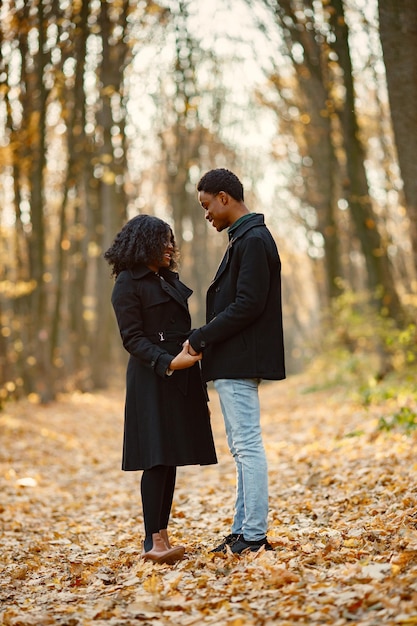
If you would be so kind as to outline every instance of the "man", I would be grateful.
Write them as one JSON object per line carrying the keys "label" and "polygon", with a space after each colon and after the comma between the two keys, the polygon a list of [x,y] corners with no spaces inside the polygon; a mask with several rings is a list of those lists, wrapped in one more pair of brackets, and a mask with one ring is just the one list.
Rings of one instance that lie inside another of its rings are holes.
{"label": "man", "polygon": [[212,283],[207,291],[206,325],[192,332],[189,338],[191,354],[203,352],[202,369],[204,381],[212,380],[219,395],[230,450],[235,460],[237,481],[235,510],[231,533],[211,552],[225,552],[228,545],[235,554],[248,550],[255,552],[263,546],[268,550],[272,549],[267,539],[268,495],[268,469],[262,440],[258,386],[262,379],[285,379],[281,299],[280,260],[276,245],[264,222],[263,214],[251,213],[245,204],[243,186],[235,174],[225,169],[215,169],[206,173],[197,184],[198,199],[205,212],[205,218],[220,232],[228,228],[229,244]]}

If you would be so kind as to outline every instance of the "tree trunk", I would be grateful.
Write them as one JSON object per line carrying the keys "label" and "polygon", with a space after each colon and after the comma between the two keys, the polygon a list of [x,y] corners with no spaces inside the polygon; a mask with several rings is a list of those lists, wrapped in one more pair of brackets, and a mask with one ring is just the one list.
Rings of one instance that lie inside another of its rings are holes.
{"label": "tree trunk", "polygon": [[[295,137],[302,160],[301,171],[304,183],[304,192],[302,201],[315,209],[317,217],[317,230],[323,236],[324,246],[325,298],[331,299],[340,295],[340,279],[343,275],[339,241],[340,237],[337,215],[338,211],[337,203],[340,184],[340,170],[333,139],[332,117],[334,113],[331,105],[332,97],[330,93],[329,66],[326,47],[317,33],[314,18],[315,6],[311,0],[304,0],[304,13],[296,11],[293,0],[281,0],[274,10],[276,19],[281,27],[288,53],[292,60],[298,84],[291,86],[293,100],[291,104],[295,105],[299,111],[298,119],[291,122],[290,133]],[[295,59],[293,53],[295,43],[303,48],[303,60]],[[282,81],[279,76],[280,68],[276,67],[276,80],[278,90],[282,92]],[[269,0],[265,0],[265,5],[270,6]],[[294,195],[301,195],[296,190]]]}
{"label": "tree trunk", "polygon": [[[59,360],[64,363],[70,360],[75,368],[81,368],[81,363],[77,356],[82,350],[85,335],[83,331],[85,324],[82,314],[78,315],[76,325],[77,331],[71,337],[69,333],[68,316],[64,315],[63,304],[68,296],[67,289],[72,290],[73,284],[68,275],[68,253],[71,245],[75,253],[76,242],[71,240],[69,233],[69,227],[75,223],[69,219],[71,204],[70,194],[80,197],[82,185],[84,168],[88,166],[85,160],[87,143],[85,132],[84,72],[87,47],[89,5],[88,0],[81,0],[80,17],[74,31],[74,47],[69,53],[75,59],[76,67],[74,85],[63,91],[61,102],[64,117],[66,121],[67,172],[64,184],[62,201],[59,219],[59,234],[56,243],[56,287],[54,309],[52,320],[51,343],[51,360]],[[74,293],[85,293],[76,289]],[[78,219],[75,224],[82,221]]]}
{"label": "tree trunk", "polygon": [[[340,280],[343,275],[339,241],[339,227],[337,219],[338,209],[337,205],[340,175],[340,167],[336,156],[333,138],[332,118],[333,114],[332,97],[330,93],[329,64],[325,48],[321,43],[314,30],[298,24],[294,32],[294,36],[302,46],[304,51],[304,64],[294,64],[297,74],[302,96],[302,106],[300,118],[303,128],[303,136],[306,143],[306,150],[302,157],[311,157],[311,168],[303,165],[302,169],[306,191],[306,201],[316,209],[318,222],[317,228],[324,238],[326,289],[327,297],[331,299],[341,294]],[[309,1],[304,3],[310,10],[310,14],[314,15],[314,3]]]}
{"label": "tree trunk", "polygon": [[396,143],[399,165],[404,186],[404,195],[407,213],[410,221],[410,235],[413,251],[414,267],[417,272],[417,187],[416,164],[417,129],[417,2],[413,0],[378,0],[380,37],[382,45],[386,74],[393,129]]}
{"label": "tree trunk", "polygon": [[[128,48],[122,35],[116,43],[111,43],[113,23],[110,6],[102,4],[99,19],[102,43],[102,60],[99,77],[101,90],[101,101],[97,116],[97,127],[99,138],[98,158],[101,170],[98,180],[98,203],[94,224],[93,241],[97,243],[97,251],[103,252],[109,245],[125,219],[127,201],[121,181],[126,167],[126,155],[116,157],[112,141],[112,131],[115,124],[113,116],[114,99],[118,100],[121,118],[123,118],[123,102],[121,92],[123,80],[123,72],[126,61]],[[108,383],[108,364],[110,360],[114,320],[110,304],[112,284],[108,277],[107,266],[100,255],[95,256],[95,286],[96,314],[94,338],[91,348],[91,368],[94,387],[106,387]],[[118,25],[122,27],[123,34],[126,32],[128,0],[125,0],[120,7]]]}
{"label": "tree trunk", "polygon": [[31,333],[30,342],[34,364],[31,377],[34,390],[42,401],[49,401],[53,396],[53,387],[51,363],[49,358],[50,326],[47,307],[47,291],[50,278],[46,271],[45,259],[46,251],[46,237],[44,215],[44,174],[46,162],[46,123],[47,91],[44,79],[45,67],[48,59],[45,49],[46,26],[44,14],[44,4],[40,2],[37,10],[38,50],[33,58],[33,71],[28,73],[26,103],[28,107],[24,116],[29,125],[29,148],[31,156],[31,162],[29,179],[30,185],[31,229],[29,244],[30,274],[36,285],[30,296],[30,323]]}
{"label": "tree trunk", "polygon": [[331,45],[337,55],[339,65],[343,72],[343,82],[345,89],[345,96],[343,104],[338,111],[343,139],[343,143],[346,156],[346,173],[345,192],[358,238],[361,243],[361,248],[365,259],[368,278],[368,286],[375,301],[381,309],[387,311],[394,319],[402,316],[402,307],[395,287],[390,263],[386,246],[382,240],[377,227],[377,219],[373,209],[368,187],[365,166],[365,152],[359,136],[359,129],[355,109],[353,77],[348,38],[348,28],[345,21],[343,4],[342,0],[330,0],[328,7],[331,8],[331,24],[336,37]]}

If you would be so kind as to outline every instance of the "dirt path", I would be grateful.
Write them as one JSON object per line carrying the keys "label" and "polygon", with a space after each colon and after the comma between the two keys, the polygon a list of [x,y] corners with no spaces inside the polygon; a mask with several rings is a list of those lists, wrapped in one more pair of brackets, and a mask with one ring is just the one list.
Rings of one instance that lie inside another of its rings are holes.
{"label": "dirt path", "polygon": [[123,390],[112,390],[102,394],[74,394],[44,408],[26,402],[10,405],[0,415],[1,558],[0,624],[7,626],[108,626],[217,624],[230,626],[313,624],[348,625],[417,624],[417,506],[415,436],[379,434],[376,427],[382,408],[365,409],[336,391],[306,392],[307,381],[302,376],[261,386],[264,432],[270,471],[270,539],[275,551],[237,556],[214,557],[208,550],[229,531],[234,497],[234,466],[225,445],[223,425],[215,392],[211,390],[212,418],[220,465],[203,468],[180,468],[170,534],[188,546],[188,559],[173,566],[148,564],[140,561],[142,521],[140,516],[139,473],[120,472],[123,412]]}

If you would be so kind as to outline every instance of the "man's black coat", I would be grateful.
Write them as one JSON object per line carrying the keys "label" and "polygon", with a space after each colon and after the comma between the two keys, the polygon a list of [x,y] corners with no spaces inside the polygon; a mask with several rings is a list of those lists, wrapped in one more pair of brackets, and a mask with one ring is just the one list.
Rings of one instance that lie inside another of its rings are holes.
{"label": "man's black coat", "polygon": [[281,286],[281,262],[275,242],[265,224],[263,214],[253,214],[240,224],[232,234],[228,247],[214,279],[207,292],[206,325],[192,332],[189,339],[192,347],[198,352],[203,351],[202,370],[205,381],[223,378],[255,378],[276,380],[285,378],[284,349],[282,321]]}

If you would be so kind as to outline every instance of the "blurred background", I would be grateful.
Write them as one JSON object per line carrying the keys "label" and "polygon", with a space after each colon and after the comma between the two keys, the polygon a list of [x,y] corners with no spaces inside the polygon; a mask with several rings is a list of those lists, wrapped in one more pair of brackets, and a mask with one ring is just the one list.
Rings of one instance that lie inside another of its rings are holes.
{"label": "blurred background", "polygon": [[227,237],[207,225],[196,198],[196,183],[207,170],[223,166],[235,172],[244,183],[246,204],[253,211],[263,213],[278,245],[282,261],[285,334],[288,374],[294,374],[317,362],[318,377],[336,364],[340,375],[361,370],[378,382],[392,371],[407,372],[416,364],[417,258],[417,2],[409,0],[49,0],[1,0],[0,11],[0,402],[19,397],[45,402],[64,390],[104,388],[118,379],[126,361],[110,302],[113,281],[102,255],[127,219],[139,213],[155,214],[171,224],[181,251],[180,276],[194,291],[190,304],[194,327],[204,322],[205,293],[222,256]]}

